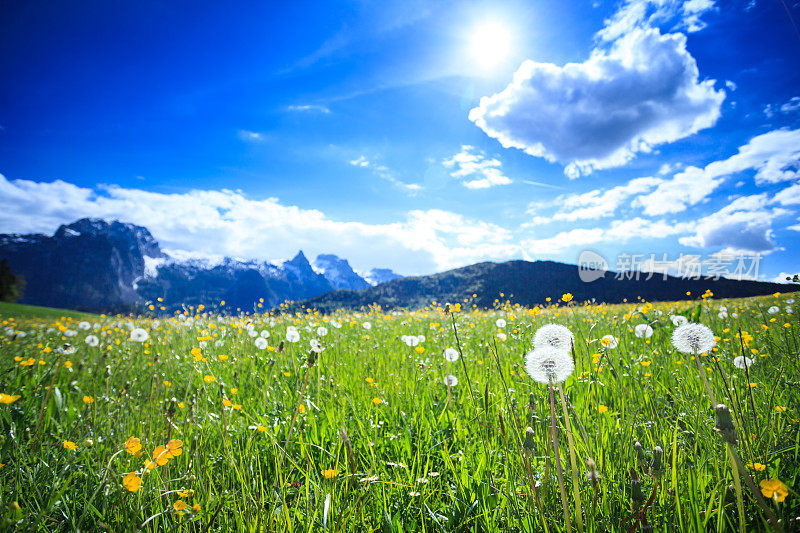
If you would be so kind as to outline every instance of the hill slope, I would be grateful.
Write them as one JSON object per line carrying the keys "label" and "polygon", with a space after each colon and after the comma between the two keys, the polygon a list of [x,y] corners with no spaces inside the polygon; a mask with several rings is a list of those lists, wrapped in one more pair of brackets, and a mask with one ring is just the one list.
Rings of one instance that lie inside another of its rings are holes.
{"label": "hill slope", "polygon": [[354,309],[376,303],[385,308],[420,308],[435,300],[439,302],[459,302],[467,299],[481,307],[491,307],[496,298],[527,306],[546,303],[547,296],[556,301],[563,293],[571,293],[576,301],[595,300],[599,302],[618,303],[624,299],[633,300],[640,296],[648,301],[685,300],[687,290],[697,297],[709,288],[716,297],[743,297],[800,290],[800,286],[752,281],[739,281],[727,279],[687,279],[668,276],[665,281],[660,273],[647,280],[647,274],[641,274],[639,279],[617,279],[614,272],[606,272],[605,276],[589,283],[580,280],[577,266],[549,261],[511,261],[502,263],[480,263],[428,276],[406,277],[359,291],[345,290],[335,291],[296,303],[296,307],[304,305],[327,313],[340,308]]}

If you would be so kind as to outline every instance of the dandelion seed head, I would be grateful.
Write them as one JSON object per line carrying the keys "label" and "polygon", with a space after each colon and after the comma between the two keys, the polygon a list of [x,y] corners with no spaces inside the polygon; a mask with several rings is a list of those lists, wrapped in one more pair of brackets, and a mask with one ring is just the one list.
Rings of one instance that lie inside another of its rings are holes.
{"label": "dandelion seed head", "polygon": [[608,334],[610,335],[606,335],[600,339],[600,343],[605,347],[609,349],[615,349],[618,345],[618,340],[615,336]]}
{"label": "dandelion seed head", "polygon": [[133,328],[130,333],[130,340],[137,342],[144,342],[150,337],[147,331],[141,328]]}
{"label": "dandelion seed head", "polygon": [[525,367],[526,371],[531,378],[540,383],[546,384],[563,382],[571,375],[574,370],[574,363],[570,354],[563,350],[546,346],[545,347],[537,348],[530,352],[525,357]]}
{"label": "dandelion seed head", "polygon": [[653,329],[650,325],[646,324],[639,324],[635,326],[634,331],[635,335],[639,338],[650,338],[653,334]]}
{"label": "dandelion seed head", "polygon": [[707,326],[697,323],[687,323],[680,326],[673,331],[672,342],[675,348],[679,351],[686,354],[707,353],[712,350],[716,342],[714,334]]}
{"label": "dandelion seed head", "polygon": [[568,328],[562,325],[556,324],[548,324],[539,328],[536,332],[533,339],[534,349],[545,348],[552,348],[567,352],[571,350],[574,342],[574,336]]}
{"label": "dandelion seed head", "polygon": [[733,359],[733,364],[736,368],[740,369],[744,369],[748,368],[753,364],[754,360],[744,356],[738,356]]}
{"label": "dandelion seed head", "polygon": [[258,349],[262,350],[266,349],[266,348],[268,344],[266,339],[262,337],[258,337],[255,341],[255,345]]}
{"label": "dandelion seed head", "polygon": [[454,387],[458,384],[458,380],[455,375],[449,374],[445,376],[444,381],[445,385],[450,387]]}
{"label": "dandelion seed head", "polygon": [[497,319],[495,323],[497,328],[499,328],[501,329],[506,327],[507,323],[505,319],[499,318],[501,319]]}
{"label": "dandelion seed head", "polygon": [[672,315],[670,318],[673,324],[673,325],[677,327],[687,323],[688,319],[684,316],[680,315]]}
{"label": "dandelion seed head", "polygon": [[89,335],[85,338],[85,342],[88,346],[93,347],[97,346],[99,343],[99,339],[97,336],[93,335]]}
{"label": "dandelion seed head", "polygon": [[459,357],[459,355],[458,351],[452,348],[447,348],[444,352],[444,357],[446,361],[453,362],[457,361]]}

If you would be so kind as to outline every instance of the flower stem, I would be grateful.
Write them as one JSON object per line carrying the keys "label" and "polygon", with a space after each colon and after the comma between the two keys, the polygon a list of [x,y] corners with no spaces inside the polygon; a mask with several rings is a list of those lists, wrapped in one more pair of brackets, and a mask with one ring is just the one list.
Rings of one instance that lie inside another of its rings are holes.
{"label": "flower stem", "polygon": [[553,445],[553,453],[555,457],[557,475],[562,503],[564,517],[567,533],[571,533],[572,529],[568,503],[563,477],[563,471],[561,465],[558,444],[556,425],[556,414],[554,394],[554,387],[548,386],[551,412],[551,433]]}
{"label": "flower stem", "polygon": [[572,432],[568,411],[562,386],[559,382],[558,387],[564,417],[565,425],[568,441],[570,460],[572,470],[571,474],[573,487],[573,493],[575,501],[576,519],[579,532],[583,533],[582,507],[580,495],[576,457]]}

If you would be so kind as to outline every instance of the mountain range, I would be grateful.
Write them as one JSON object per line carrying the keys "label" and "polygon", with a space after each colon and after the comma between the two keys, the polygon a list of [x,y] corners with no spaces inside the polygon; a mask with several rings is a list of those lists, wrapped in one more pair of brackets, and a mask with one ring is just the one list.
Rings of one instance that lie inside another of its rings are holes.
{"label": "mountain range", "polygon": [[565,293],[570,293],[576,302],[591,301],[613,303],[636,301],[638,296],[647,301],[673,301],[686,299],[688,293],[695,299],[710,289],[716,298],[744,297],[785,292],[800,291],[800,285],[763,282],[722,278],[712,279],[675,277],[658,274],[649,278],[645,272],[638,276],[608,272],[591,282],[583,282],[578,266],[550,261],[517,261],[499,263],[485,262],[426,276],[404,277],[359,291],[338,290],[295,303],[291,308],[302,307],[317,309],[321,312],[330,312],[341,308],[356,309],[378,303],[384,308],[421,308],[433,302],[466,302],[484,309],[493,307],[496,301],[508,301],[530,307],[539,304],[546,304],[549,298],[555,302]]}
{"label": "mountain range", "polygon": [[339,289],[356,290],[401,277],[388,269],[374,269],[363,276],[356,273],[346,260],[330,254],[319,255],[313,267],[301,250],[293,259],[278,264],[262,261],[245,261],[227,258],[217,263],[201,260],[177,260],[164,253],[147,228],[117,221],[84,218],[58,228],[52,236],[8,234],[0,234],[0,259],[6,259],[13,272],[24,277],[26,284],[21,303],[95,311],[133,310],[145,302],[161,299],[166,311],[171,311],[185,305],[210,305],[225,301],[228,308],[249,311],[261,300],[264,308],[272,308],[283,302],[308,298]]}
{"label": "mountain range", "polygon": [[687,291],[696,297],[709,289],[718,297],[742,297],[800,290],[799,285],[720,279],[691,279],[657,275],[649,279],[615,275],[609,271],[590,282],[582,282],[578,266],[549,261],[511,261],[500,263],[484,262],[428,276],[402,277],[388,269],[374,269],[362,276],[354,271],[347,260],[331,254],[319,254],[312,265],[301,250],[293,259],[277,264],[261,261],[226,258],[218,262],[203,260],[179,260],[163,252],[147,228],[120,222],[86,218],[59,227],[53,235],[0,235],[0,259],[5,259],[13,272],[24,277],[26,285],[21,302],[36,305],[104,312],[141,310],[144,303],[161,299],[160,305],[168,313],[188,305],[216,305],[225,300],[228,310],[252,311],[259,302],[265,310],[291,300],[290,309],[313,308],[326,312],[341,308],[358,308],[377,303],[385,308],[421,308],[432,302],[468,302],[481,307],[492,307],[497,299],[529,306],[545,303],[548,297],[557,300],[563,293],[571,293],[576,301],[620,302],[641,297],[648,301],[685,299]]}

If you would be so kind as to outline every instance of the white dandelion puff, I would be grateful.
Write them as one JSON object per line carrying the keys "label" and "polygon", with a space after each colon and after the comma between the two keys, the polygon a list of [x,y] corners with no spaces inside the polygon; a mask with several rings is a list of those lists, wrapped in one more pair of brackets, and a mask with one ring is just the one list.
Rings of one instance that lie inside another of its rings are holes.
{"label": "white dandelion puff", "polygon": [[650,325],[646,324],[639,324],[634,327],[634,332],[637,338],[650,338],[653,334],[653,329]]}
{"label": "white dandelion puff", "polygon": [[141,328],[133,328],[130,333],[130,340],[137,342],[144,342],[150,337],[147,331]]}
{"label": "white dandelion puff", "polygon": [[564,350],[552,347],[546,347],[537,348],[530,352],[525,357],[525,369],[529,376],[534,380],[540,383],[546,384],[563,382],[571,375],[574,370],[574,363],[570,354]]}
{"label": "white dandelion puff", "polygon": [[67,330],[63,332],[64,336],[71,337],[77,335],[77,331],[67,329]]}
{"label": "white dandelion puff", "polygon": [[371,323],[367,321],[368,322],[364,322],[362,325],[365,330],[371,330],[372,326],[372,324]]}
{"label": "white dandelion puff", "polygon": [[714,334],[707,326],[697,323],[687,323],[675,329],[672,336],[672,342],[675,348],[680,352],[690,354],[707,353],[711,351],[716,342]]}
{"label": "white dandelion puff", "polygon": [[507,335],[506,334],[502,332],[498,332],[497,334],[497,338],[502,341],[504,341],[507,339]]}
{"label": "white dandelion puff", "polygon": [[269,338],[270,334],[270,332],[266,330],[262,330],[260,333],[260,337],[265,339]]}
{"label": "white dandelion puff", "polygon": [[688,319],[684,316],[680,315],[672,315],[670,318],[674,326],[678,327],[687,323]]}
{"label": "white dandelion puff", "polygon": [[426,341],[426,337],[423,335],[418,335],[417,338],[418,342],[421,343],[425,342]]}
{"label": "white dandelion puff", "polygon": [[78,325],[78,328],[82,330],[87,330],[91,329],[91,325],[90,323],[85,321],[81,321]]}
{"label": "white dandelion puff", "polygon": [[454,362],[458,360],[459,356],[459,352],[456,350],[452,348],[447,348],[444,352],[444,357],[446,361],[450,362]]}
{"label": "white dandelion puff", "polygon": [[418,345],[419,343],[419,339],[415,336],[402,335],[400,340],[410,347],[414,347]]}
{"label": "white dandelion puff", "polygon": [[574,341],[574,336],[570,330],[566,327],[558,324],[548,324],[539,328],[536,332],[533,338],[533,343],[534,349],[545,348],[552,348],[569,352],[572,348]]}
{"label": "white dandelion puff", "polygon": [[316,332],[319,337],[323,337],[327,335],[328,333],[328,329],[322,326],[321,326],[317,328]]}
{"label": "white dandelion puff", "polygon": [[449,386],[450,387],[454,387],[458,384],[458,380],[455,375],[449,374],[445,376],[444,381],[445,385]]}
{"label": "white dandelion puff", "polygon": [[770,314],[775,314],[780,312],[780,308],[776,306],[772,306],[766,311]]}
{"label": "white dandelion puff", "polygon": [[266,349],[268,344],[266,339],[262,337],[258,337],[255,341],[255,345],[258,349],[262,350]]}
{"label": "white dandelion puff", "polygon": [[85,338],[85,342],[88,346],[93,347],[97,346],[99,343],[99,339],[97,336],[93,335],[89,335]]}
{"label": "white dandelion puff", "polygon": [[725,311],[720,311],[718,314],[718,318],[723,320],[728,318],[728,313]]}
{"label": "white dandelion puff", "polygon": [[316,353],[321,353],[324,349],[321,343],[316,339],[311,339],[310,342],[310,346],[312,351]]}
{"label": "white dandelion puff", "polygon": [[300,339],[300,335],[296,328],[291,327],[287,329],[286,333],[286,337],[285,337],[288,342],[297,343]]}
{"label": "white dandelion puff", "polygon": [[600,343],[605,347],[609,349],[615,349],[618,345],[619,341],[615,336],[608,334],[610,335],[606,335],[600,339]]}
{"label": "white dandelion puff", "polygon": [[248,335],[251,337],[257,337],[258,335],[258,333],[253,329],[248,329]]}
{"label": "white dandelion puff", "polygon": [[496,327],[501,329],[506,327],[507,323],[505,319],[500,318],[496,320]]}
{"label": "white dandelion puff", "polygon": [[753,363],[753,359],[751,359],[745,356],[738,356],[733,359],[733,364],[736,368],[741,369],[746,369],[750,367]]}

